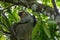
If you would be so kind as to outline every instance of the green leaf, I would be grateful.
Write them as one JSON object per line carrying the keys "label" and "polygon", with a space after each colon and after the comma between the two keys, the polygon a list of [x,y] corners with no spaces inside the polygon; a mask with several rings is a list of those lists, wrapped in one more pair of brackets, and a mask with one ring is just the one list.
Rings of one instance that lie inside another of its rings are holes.
{"label": "green leaf", "polygon": [[33,28],[32,35],[32,39],[34,39],[36,35],[39,30],[40,22],[37,22],[36,26]]}
{"label": "green leaf", "polygon": [[43,26],[43,28],[46,34],[50,39],[51,37],[50,30],[45,26]]}
{"label": "green leaf", "polygon": [[1,40],[6,40],[6,38],[2,35],[0,39]]}

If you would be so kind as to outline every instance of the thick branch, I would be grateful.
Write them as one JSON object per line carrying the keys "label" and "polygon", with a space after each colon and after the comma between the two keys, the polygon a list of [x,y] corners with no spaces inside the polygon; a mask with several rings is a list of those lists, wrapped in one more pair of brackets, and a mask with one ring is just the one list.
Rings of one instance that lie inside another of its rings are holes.
{"label": "thick branch", "polygon": [[15,4],[16,3],[12,1],[14,0],[0,0],[0,1],[4,2],[11,3]]}
{"label": "thick branch", "polygon": [[15,5],[19,5],[28,6],[26,5],[22,2],[20,0],[14,1],[16,0],[0,0],[0,1],[10,3]]}

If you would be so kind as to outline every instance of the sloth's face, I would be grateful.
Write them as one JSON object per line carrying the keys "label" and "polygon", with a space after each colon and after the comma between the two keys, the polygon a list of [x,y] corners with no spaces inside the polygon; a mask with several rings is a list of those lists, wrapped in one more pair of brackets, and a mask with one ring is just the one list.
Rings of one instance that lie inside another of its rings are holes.
{"label": "sloth's face", "polygon": [[26,13],[24,12],[19,12],[19,14],[17,14],[21,17],[19,18],[22,18],[26,16]]}

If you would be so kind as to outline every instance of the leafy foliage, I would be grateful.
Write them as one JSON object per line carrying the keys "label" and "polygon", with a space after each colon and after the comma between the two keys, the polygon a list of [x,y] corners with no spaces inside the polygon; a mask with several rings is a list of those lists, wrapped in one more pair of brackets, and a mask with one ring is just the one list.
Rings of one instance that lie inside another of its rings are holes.
{"label": "leafy foliage", "polygon": [[[53,38],[57,35],[55,29],[56,31],[56,26],[57,26],[55,22],[51,20],[49,20],[51,19],[46,16],[42,15],[40,15],[37,23],[34,29],[33,28],[33,33],[32,34],[33,40],[45,40],[43,39],[48,40],[52,40],[50,39],[55,40],[55,38]],[[54,31],[54,35],[53,33]],[[51,21],[52,21],[52,22],[51,23]]]}

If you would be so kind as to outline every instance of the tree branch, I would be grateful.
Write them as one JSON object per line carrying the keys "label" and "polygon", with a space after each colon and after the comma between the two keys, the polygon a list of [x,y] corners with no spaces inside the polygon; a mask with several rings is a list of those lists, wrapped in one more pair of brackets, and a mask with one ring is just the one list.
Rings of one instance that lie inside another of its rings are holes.
{"label": "tree branch", "polygon": [[54,10],[58,16],[59,15],[60,15],[57,8],[55,1],[56,0],[52,0],[53,8],[54,6]]}
{"label": "tree branch", "polygon": [[22,5],[26,7],[27,5],[22,2],[19,0],[15,1],[17,0],[0,0],[0,1],[4,2],[11,3],[15,5]]}

